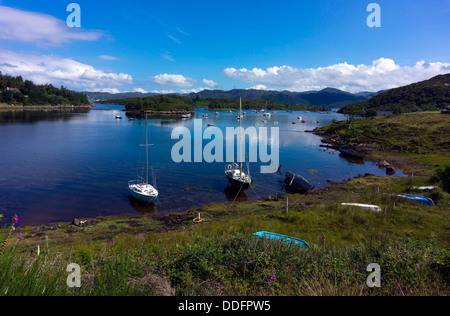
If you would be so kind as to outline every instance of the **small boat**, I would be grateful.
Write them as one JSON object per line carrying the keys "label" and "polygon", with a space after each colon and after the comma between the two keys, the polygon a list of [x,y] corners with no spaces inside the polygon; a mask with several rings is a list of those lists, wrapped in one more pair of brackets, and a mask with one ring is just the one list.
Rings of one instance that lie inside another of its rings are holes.
{"label": "small boat", "polygon": [[311,248],[309,244],[305,241],[301,239],[287,236],[270,232],[262,231],[261,232],[257,232],[252,234],[260,239],[278,240],[279,241],[285,242],[288,244],[299,245],[304,248]]}
{"label": "small boat", "polygon": [[438,186],[412,186],[411,189],[413,190],[426,191],[430,191],[434,190],[438,188]]}
{"label": "small boat", "polygon": [[302,124],[306,124],[308,122],[304,120],[301,121]]}
{"label": "small boat", "polygon": [[302,120],[302,117],[300,116],[297,117],[298,120]]}
{"label": "small boat", "polygon": [[271,113],[264,113],[263,115],[266,117],[271,118]]}
{"label": "small boat", "polygon": [[267,121],[265,120],[263,120],[262,123],[267,123]]}
{"label": "small boat", "polygon": [[432,199],[421,196],[412,195],[403,193],[396,196],[403,199],[406,199],[413,202],[424,204],[428,206],[435,206],[435,205]]}
{"label": "small boat", "polygon": [[121,116],[117,116],[114,118],[118,119],[122,119],[122,117]]}
{"label": "small boat", "polygon": [[379,206],[366,204],[354,203],[341,203],[342,206],[351,206],[358,207],[364,210],[367,210],[376,212],[380,212],[381,210],[381,208]]}
{"label": "small boat", "polygon": [[207,126],[214,126],[216,125],[212,123],[208,123]]}
{"label": "small boat", "polygon": [[295,192],[304,193],[314,188],[305,178],[301,176],[288,171],[286,174],[285,182],[286,184],[286,188],[290,190]]}
{"label": "small boat", "polygon": [[192,114],[191,116],[191,113],[189,113],[181,115],[181,119],[182,118],[188,119],[191,118]]}
{"label": "small boat", "polygon": [[363,159],[366,155],[366,153],[362,152],[360,152],[348,149],[347,149],[342,148],[338,149],[341,154],[341,155],[352,158],[359,159]]}
{"label": "small boat", "polygon": [[148,147],[149,149],[148,138],[148,116],[146,115],[145,133],[146,141],[146,175],[145,179],[132,180],[128,182],[128,187],[133,197],[139,200],[149,203],[154,202],[158,197],[159,193],[149,182],[149,152]]}
{"label": "small boat", "polygon": [[297,124],[297,122],[293,121],[292,123],[293,125]]}
{"label": "small boat", "polygon": [[278,125],[278,122],[274,122],[274,125]]}

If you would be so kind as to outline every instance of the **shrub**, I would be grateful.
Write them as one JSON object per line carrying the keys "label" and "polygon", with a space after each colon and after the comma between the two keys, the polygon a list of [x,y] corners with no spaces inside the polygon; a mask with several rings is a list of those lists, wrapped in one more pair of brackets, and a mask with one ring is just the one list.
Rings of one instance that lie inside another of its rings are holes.
{"label": "shrub", "polygon": [[432,177],[432,181],[440,184],[443,190],[447,192],[448,193],[450,193],[450,164],[443,164],[437,168],[434,175]]}

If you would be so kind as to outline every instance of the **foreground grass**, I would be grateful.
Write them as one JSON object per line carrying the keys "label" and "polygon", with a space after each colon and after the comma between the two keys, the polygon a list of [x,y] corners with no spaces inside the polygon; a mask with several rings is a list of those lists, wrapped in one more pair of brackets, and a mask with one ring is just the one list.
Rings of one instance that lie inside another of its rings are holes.
{"label": "foreground grass", "polygon": [[[148,236],[123,236],[101,248],[94,245],[79,245],[70,251],[54,253],[44,253],[37,257],[9,252],[1,258],[0,295],[209,295],[444,295],[448,295],[449,254],[439,248],[434,240],[423,243],[408,237],[401,241],[371,240],[361,245],[338,248],[332,247],[325,250],[316,246],[306,249],[275,242],[259,240],[244,232],[225,235],[210,234],[196,237],[192,243],[179,240],[175,248],[166,246],[174,236],[169,236],[155,240]],[[81,288],[68,288],[65,281],[68,275],[65,271],[68,264],[77,261],[82,267]],[[366,266],[374,262],[381,266],[382,288],[369,288],[366,284],[367,277]]]}

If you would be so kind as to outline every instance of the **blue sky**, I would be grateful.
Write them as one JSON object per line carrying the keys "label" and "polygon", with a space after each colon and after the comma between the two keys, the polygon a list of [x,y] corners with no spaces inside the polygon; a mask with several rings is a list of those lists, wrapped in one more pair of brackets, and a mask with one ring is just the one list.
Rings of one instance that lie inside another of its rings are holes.
{"label": "blue sky", "polygon": [[[213,1],[191,0],[178,1],[50,0],[0,0],[0,71],[29,78],[38,83],[62,84],[74,90],[109,91],[185,92],[212,89],[254,88],[298,91],[317,90],[330,86],[353,92],[362,91],[377,91],[427,79],[438,74],[450,73],[450,0],[368,1],[361,0],[257,1],[249,0]],[[70,28],[65,24],[69,13],[65,8],[73,1],[81,6],[81,29]],[[373,2],[379,4],[381,11],[381,28],[367,27],[367,6]]]}

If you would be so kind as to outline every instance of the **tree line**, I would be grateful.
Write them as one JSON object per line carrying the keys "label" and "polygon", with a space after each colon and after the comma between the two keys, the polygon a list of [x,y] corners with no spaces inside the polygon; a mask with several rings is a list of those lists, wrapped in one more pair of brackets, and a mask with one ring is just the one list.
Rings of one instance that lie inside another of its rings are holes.
{"label": "tree line", "polygon": [[0,72],[0,103],[11,105],[35,106],[42,105],[49,105],[53,106],[62,105],[90,105],[88,98],[82,93],[71,91],[63,86],[57,88],[50,84],[38,85],[29,80],[25,80],[20,76],[15,77],[13,76],[5,75]]}

